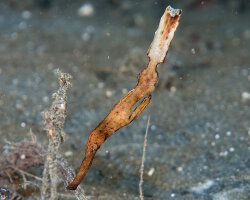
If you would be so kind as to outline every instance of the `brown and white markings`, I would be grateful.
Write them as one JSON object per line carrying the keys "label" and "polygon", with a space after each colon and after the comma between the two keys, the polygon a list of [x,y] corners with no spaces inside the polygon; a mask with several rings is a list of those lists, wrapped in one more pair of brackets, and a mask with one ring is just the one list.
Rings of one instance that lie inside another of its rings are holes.
{"label": "brown and white markings", "polygon": [[[178,26],[181,13],[181,9],[174,9],[168,5],[160,21],[160,23],[153,40],[147,53],[149,58],[149,62],[146,68],[141,71],[138,78],[138,82],[135,88],[128,92],[112,109],[102,122],[91,132],[89,136],[84,158],[77,174],[73,181],[66,188],[74,191],[80,183],[82,181],[91,165],[95,155],[97,151],[107,138],[121,128],[129,124],[140,115],[150,102],[151,98],[151,94],[155,88],[158,80],[157,65],[163,62],[166,56],[171,42],[174,36],[175,31]],[[132,111],[133,107],[138,101],[142,102]]]}

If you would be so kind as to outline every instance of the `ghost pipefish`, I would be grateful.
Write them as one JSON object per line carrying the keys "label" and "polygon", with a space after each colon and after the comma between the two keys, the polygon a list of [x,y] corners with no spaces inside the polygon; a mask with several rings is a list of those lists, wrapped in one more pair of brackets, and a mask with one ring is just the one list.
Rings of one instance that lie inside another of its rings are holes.
{"label": "ghost pipefish", "polygon": [[[108,138],[114,133],[121,128],[129,124],[140,115],[150,102],[151,98],[151,94],[155,88],[158,80],[157,65],[163,62],[166,56],[171,42],[174,36],[174,34],[179,24],[179,20],[182,12],[180,9],[175,9],[169,6],[168,6],[165,11],[160,21],[159,26],[156,32],[153,40],[151,44],[147,53],[149,60],[147,67],[141,71],[138,77],[138,82],[134,89],[130,91],[114,106],[110,112],[105,118],[90,134],[88,140],[85,152],[85,156],[82,162],[79,170],[76,176],[72,182],[66,188],[70,190],[75,190],[83,179],[88,171],[91,165],[95,155],[97,151],[105,141]],[[132,111],[135,104],[141,100],[141,103]]]}

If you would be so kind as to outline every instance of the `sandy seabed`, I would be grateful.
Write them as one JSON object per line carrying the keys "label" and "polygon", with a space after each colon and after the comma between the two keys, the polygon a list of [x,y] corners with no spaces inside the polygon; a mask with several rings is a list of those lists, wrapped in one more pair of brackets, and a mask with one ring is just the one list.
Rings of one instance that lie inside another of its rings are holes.
{"label": "sandy seabed", "polygon": [[[183,200],[200,199],[204,200],[213,199],[243,200],[249,198],[250,172],[249,154],[250,148],[249,138],[250,134],[250,29],[249,25],[250,11],[248,3],[243,8],[232,0],[226,4],[221,1],[207,1],[202,5],[189,1],[171,1],[172,6],[183,9],[183,15],[166,61],[159,66],[159,82],[149,106],[139,119],[119,131],[108,140],[98,152],[91,168],[82,185],[90,199],[138,199],[139,172],[144,135],[148,116],[151,116],[145,165],[144,190],[145,199],[174,199]],[[82,160],[89,132],[105,117],[115,102],[119,100],[126,91],[134,87],[137,81],[137,75],[147,62],[146,52],[151,42],[160,18],[169,2],[155,1],[135,2],[131,0],[119,1],[91,1],[94,13],[90,16],[79,16],[78,10],[84,2],[80,1],[52,1],[51,4],[29,2],[21,4],[13,0],[0,3],[0,128],[2,153],[0,157],[4,157],[4,139],[17,142],[28,136],[29,128],[35,133],[40,143],[47,145],[47,135],[43,130],[41,112],[49,107],[52,101],[50,96],[58,87],[55,71],[59,68],[73,76],[72,87],[68,96],[68,114],[65,126],[66,140],[61,149],[62,153],[69,152],[67,160],[76,170]],[[12,187],[7,180],[0,178],[0,186]],[[34,172],[41,177],[41,169]],[[32,195],[24,198],[33,199]]]}

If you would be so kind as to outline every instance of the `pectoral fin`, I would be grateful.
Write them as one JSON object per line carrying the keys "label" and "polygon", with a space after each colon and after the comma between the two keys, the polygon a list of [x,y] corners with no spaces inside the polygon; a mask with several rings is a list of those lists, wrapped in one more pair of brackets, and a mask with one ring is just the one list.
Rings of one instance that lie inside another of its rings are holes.
{"label": "pectoral fin", "polygon": [[149,96],[144,98],[142,102],[138,105],[130,116],[129,118],[130,122],[131,122],[139,116],[148,105],[149,104],[152,97],[150,94]]}

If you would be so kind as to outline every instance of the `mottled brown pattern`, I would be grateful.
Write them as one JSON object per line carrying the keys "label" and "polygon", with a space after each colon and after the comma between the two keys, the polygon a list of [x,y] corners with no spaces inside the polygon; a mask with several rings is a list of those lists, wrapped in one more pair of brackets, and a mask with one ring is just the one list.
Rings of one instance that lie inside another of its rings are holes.
{"label": "mottled brown pattern", "polygon": [[166,27],[170,27],[167,29],[163,29],[161,32],[161,40],[159,48],[162,49],[164,45],[165,40],[169,39],[168,38],[169,33],[170,31],[176,23],[176,21],[178,21],[180,17],[180,15],[176,15],[175,17],[171,17],[169,13],[167,13],[164,17],[164,26]]}
{"label": "mottled brown pattern", "polygon": [[[135,88],[127,93],[113,108],[103,121],[90,133],[85,153],[85,157],[82,162],[80,169],[72,183],[67,186],[67,189],[75,190],[82,180],[88,171],[90,167],[94,157],[97,151],[107,138],[121,128],[129,124],[140,115],[150,102],[151,98],[151,94],[155,88],[158,80],[158,75],[156,70],[157,66],[161,61],[160,60],[149,57],[149,62],[147,67],[141,71],[138,78],[138,82]],[[164,27],[158,27],[162,29],[158,31],[163,31],[164,36],[160,42],[159,47],[164,44],[165,40],[170,32],[174,33],[175,29],[171,27],[177,27],[180,16],[176,17],[169,14],[167,9],[164,15],[166,23]],[[141,100],[141,103],[132,111],[135,104]],[[150,47],[148,53],[152,51]]]}

